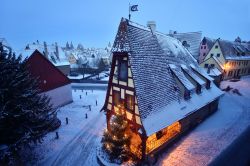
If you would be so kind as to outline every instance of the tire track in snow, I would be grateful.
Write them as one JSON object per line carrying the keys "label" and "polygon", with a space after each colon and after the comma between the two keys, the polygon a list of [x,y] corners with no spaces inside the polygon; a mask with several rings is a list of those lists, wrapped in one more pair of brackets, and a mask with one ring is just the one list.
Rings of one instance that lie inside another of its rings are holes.
{"label": "tire track in snow", "polygon": [[[71,165],[84,165],[85,163],[91,155],[93,156],[93,153],[95,153],[96,145],[98,139],[102,130],[105,125],[105,117],[101,112],[98,116],[94,118],[86,124],[84,128],[65,146],[56,158],[54,162],[52,164],[53,166],[66,165],[64,166]],[[88,165],[91,163],[86,163]]]}

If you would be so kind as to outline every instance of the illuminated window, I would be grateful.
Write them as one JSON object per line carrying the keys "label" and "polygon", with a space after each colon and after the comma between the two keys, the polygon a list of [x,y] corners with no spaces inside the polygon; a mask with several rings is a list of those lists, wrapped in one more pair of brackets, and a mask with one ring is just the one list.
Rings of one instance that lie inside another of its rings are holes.
{"label": "illuminated window", "polygon": [[130,110],[134,110],[134,96],[130,95],[126,95],[126,108]]}
{"label": "illuminated window", "polygon": [[114,92],[113,97],[114,105],[118,106],[120,103],[120,92],[118,91],[112,91]]}

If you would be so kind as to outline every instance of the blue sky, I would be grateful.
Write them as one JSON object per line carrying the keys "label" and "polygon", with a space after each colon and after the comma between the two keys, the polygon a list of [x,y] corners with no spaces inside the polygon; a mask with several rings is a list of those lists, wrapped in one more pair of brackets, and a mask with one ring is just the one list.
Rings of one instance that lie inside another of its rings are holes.
{"label": "blue sky", "polygon": [[245,40],[250,40],[250,0],[211,0],[207,1],[201,0],[111,0],[1,0],[1,8],[0,13],[1,17],[0,33],[0,37],[5,37],[11,46],[17,50],[24,47],[26,44],[37,40],[49,43],[56,41],[63,46],[68,41],[72,41],[75,45],[80,42],[86,47],[105,47],[109,41],[113,42],[121,17],[128,17],[128,4],[138,4],[139,11],[132,13],[132,20],[146,26],[147,21],[152,20],[156,21],[157,26],[157,30],[166,33],[170,30],[176,30],[180,32],[202,31],[204,36],[215,38],[219,37],[224,39],[233,40],[238,36]]}

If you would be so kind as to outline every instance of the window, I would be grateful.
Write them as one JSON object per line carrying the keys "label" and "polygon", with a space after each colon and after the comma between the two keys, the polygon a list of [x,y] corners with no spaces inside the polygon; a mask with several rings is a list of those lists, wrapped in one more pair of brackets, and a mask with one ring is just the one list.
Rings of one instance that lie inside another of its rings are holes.
{"label": "window", "polygon": [[204,64],[206,65],[203,67],[208,68],[208,64]]}
{"label": "window", "polygon": [[207,53],[203,53],[203,56],[207,55],[205,54]]}
{"label": "window", "polygon": [[215,48],[218,49],[218,45],[215,45]]}
{"label": "window", "polygon": [[126,93],[126,108],[130,110],[134,110],[134,96],[130,95],[127,95]]}
{"label": "window", "polygon": [[210,55],[212,58],[214,54],[212,53]]}
{"label": "window", "polygon": [[234,72],[230,71],[228,72],[228,76],[232,76],[232,73]]}
{"label": "window", "polygon": [[196,93],[199,94],[201,93],[201,85],[197,84]]}
{"label": "window", "polygon": [[213,64],[209,65],[212,67],[210,68],[214,68],[215,65]]}
{"label": "window", "polygon": [[114,105],[117,106],[120,104],[120,92],[118,91],[113,91],[114,93],[113,97]]}
{"label": "window", "polygon": [[118,76],[119,80],[127,82],[128,78],[128,70],[127,61],[121,60],[120,59],[118,69],[119,71],[119,75]]}
{"label": "window", "polygon": [[162,131],[158,131],[156,134],[156,137],[158,141],[163,135],[163,132]]}
{"label": "window", "polygon": [[203,46],[201,46],[201,49],[203,49]]}
{"label": "window", "polygon": [[187,100],[191,98],[190,95],[190,91],[189,90],[185,90],[184,95],[184,99]]}
{"label": "window", "polygon": [[218,52],[217,57],[220,57],[220,53],[219,54]]}
{"label": "window", "polygon": [[206,46],[204,46],[204,49],[206,49]]}

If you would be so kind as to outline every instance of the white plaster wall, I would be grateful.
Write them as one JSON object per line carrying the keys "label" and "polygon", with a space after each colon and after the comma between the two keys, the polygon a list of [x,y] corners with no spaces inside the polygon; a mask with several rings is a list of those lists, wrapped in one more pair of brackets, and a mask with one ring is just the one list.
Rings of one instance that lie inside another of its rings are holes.
{"label": "white plaster wall", "polygon": [[61,106],[65,105],[72,102],[73,101],[72,96],[71,84],[67,84],[69,85],[62,86],[58,88],[45,92],[41,93],[41,95],[46,95],[51,98],[51,103],[53,106],[53,108],[57,108]]}

